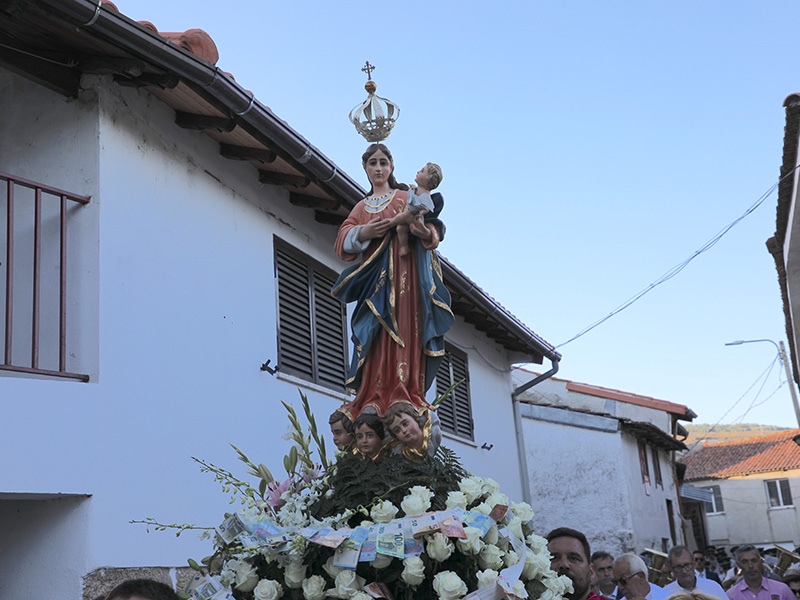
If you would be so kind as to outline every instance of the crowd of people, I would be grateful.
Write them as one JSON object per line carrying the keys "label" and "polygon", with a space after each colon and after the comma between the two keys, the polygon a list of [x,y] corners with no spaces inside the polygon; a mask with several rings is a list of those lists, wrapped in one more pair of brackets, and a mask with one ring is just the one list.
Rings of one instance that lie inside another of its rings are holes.
{"label": "crowd of people", "polygon": [[800,597],[800,565],[789,567],[781,578],[767,567],[759,550],[753,545],[740,546],[734,551],[735,565],[721,576],[708,566],[705,552],[693,551],[682,545],[670,549],[663,570],[674,580],[662,587],[650,581],[648,566],[640,555],[626,553],[616,557],[605,551],[598,551],[592,554],[586,536],[577,530],[560,527],[547,534],[548,548],[552,556],[551,568],[560,575],[566,575],[573,583],[573,593],[567,596],[569,600],[795,600]]}
{"label": "crowd of people", "polygon": [[[551,558],[551,569],[560,575],[565,575],[572,581],[573,592],[567,595],[568,600],[795,600],[800,599],[800,565],[789,567],[781,578],[767,568],[758,549],[751,545],[740,546],[734,551],[735,565],[720,578],[719,574],[708,566],[705,553],[680,545],[670,549],[664,569],[673,575],[674,580],[662,587],[650,581],[648,566],[642,557],[630,552],[616,557],[605,551],[591,553],[589,542],[584,534],[571,528],[562,527],[553,530],[546,537]],[[137,579],[124,582],[97,600],[178,600],[179,596],[166,584],[147,579]]]}

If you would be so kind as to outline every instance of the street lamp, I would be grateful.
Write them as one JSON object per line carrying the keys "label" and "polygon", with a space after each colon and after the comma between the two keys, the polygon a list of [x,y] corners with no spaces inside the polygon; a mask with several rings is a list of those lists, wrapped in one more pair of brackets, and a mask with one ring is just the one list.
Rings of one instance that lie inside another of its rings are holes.
{"label": "street lamp", "polygon": [[770,339],[757,339],[755,340],[738,340],[724,344],[727,346],[739,345],[747,343],[766,342],[772,343],[776,348],[778,352],[779,358],[785,368],[787,379],[789,385],[797,421],[800,428],[800,407],[796,393],[793,380],[790,372],[789,365],[787,360],[783,340],[778,343]]}

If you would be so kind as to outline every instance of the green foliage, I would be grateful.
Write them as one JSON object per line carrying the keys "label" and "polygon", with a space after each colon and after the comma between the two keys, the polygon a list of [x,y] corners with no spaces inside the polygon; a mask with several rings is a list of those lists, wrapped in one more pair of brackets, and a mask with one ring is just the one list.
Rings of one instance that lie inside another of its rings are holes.
{"label": "green foliage", "polygon": [[[329,476],[327,483],[333,494],[323,494],[320,499],[311,509],[311,514],[319,519],[338,514],[349,508],[360,507],[368,508],[379,501],[388,500],[398,507],[410,488],[417,485],[426,487],[434,493],[431,503],[431,510],[444,510],[448,493],[459,489],[459,480],[467,475],[454,451],[441,447],[435,457],[426,456],[420,461],[411,461],[399,454],[390,455],[378,462],[350,453],[340,455],[334,473]],[[363,514],[356,514],[351,520],[351,525],[355,526],[364,518]]]}

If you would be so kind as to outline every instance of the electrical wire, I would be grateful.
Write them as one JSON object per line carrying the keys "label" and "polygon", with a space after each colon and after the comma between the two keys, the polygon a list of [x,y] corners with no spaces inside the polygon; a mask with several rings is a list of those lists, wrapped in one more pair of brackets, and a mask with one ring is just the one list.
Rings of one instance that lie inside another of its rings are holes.
{"label": "electrical wire", "polygon": [[733,409],[740,403],[762,378],[764,378],[764,382],[759,390],[763,388],[766,380],[778,359],[779,355],[771,361],[771,362],[767,367],[746,390],[728,409],[722,416],[706,433],[704,437],[698,440],[688,448],[688,452],[690,452],[699,444],[708,439],[708,437]]}
{"label": "electrical wire", "polygon": [[753,212],[777,189],[781,182],[795,172],[800,165],[796,166],[783,176],[765,192],[740,216],[725,227],[682,262],[675,265],[646,287],[613,310],[607,315],[599,319],[579,332],[571,338],[554,347],[558,349],[576,340],[597,327],[630,306],[652,290],[676,276],[696,258],[713,247],[726,234],[736,225]]}

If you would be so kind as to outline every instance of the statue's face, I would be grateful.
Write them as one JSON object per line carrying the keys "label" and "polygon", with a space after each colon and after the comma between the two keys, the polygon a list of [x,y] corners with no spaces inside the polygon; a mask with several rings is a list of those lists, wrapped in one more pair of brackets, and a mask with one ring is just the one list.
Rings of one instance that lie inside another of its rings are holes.
{"label": "statue's face", "polygon": [[383,151],[378,150],[368,158],[364,166],[366,172],[370,181],[374,187],[384,185],[388,180],[393,171],[393,164]]}
{"label": "statue's face", "polygon": [[423,433],[416,419],[406,414],[402,414],[399,418],[395,418],[392,422],[390,428],[393,435],[401,442],[411,447],[418,448],[422,446],[423,440]]}

